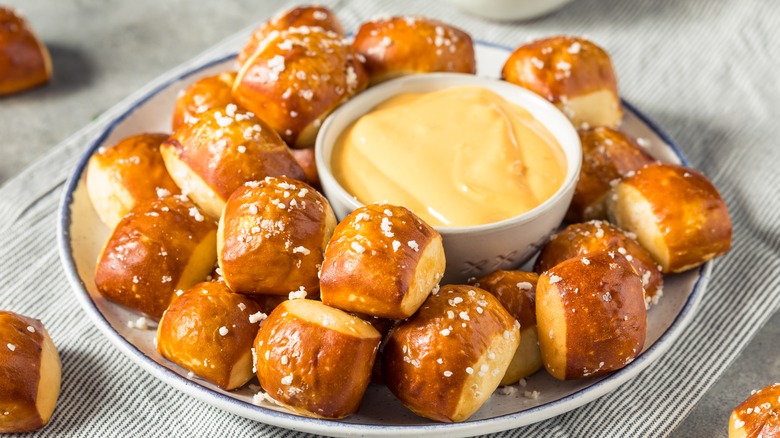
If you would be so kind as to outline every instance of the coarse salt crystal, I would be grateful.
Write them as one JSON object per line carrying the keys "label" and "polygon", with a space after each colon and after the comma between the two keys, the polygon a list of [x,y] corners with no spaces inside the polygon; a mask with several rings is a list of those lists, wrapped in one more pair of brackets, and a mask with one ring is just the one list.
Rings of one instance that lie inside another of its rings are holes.
{"label": "coarse salt crystal", "polygon": [[360,243],[356,242],[352,242],[351,245],[350,245],[353,250],[358,253],[361,254],[365,251],[365,249]]}
{"label": "coarse salt crystal", "polygon": [[8,343],[7,342],[7,346],[10,351],[15,351],[16,347],[14,344]]}
{"label": "coarse salt crystal", "polygon": [[224,337],[225,336],[228,334],[229,330],[224,326],[223,326],[219,328],[219,334]]}
{"label": "coarse salt crystal", "polygon": [[539,398],[540,394],[538,391],[524,391],[523,395],[525,398],[532,399],[534,400]]}
{"label": "coarse salt crystal", "polygon": [[298,247],[293,248],[292,252],[295,253],[300,253],[304,255],[306,255],[310,254],[310,251],[306,248],[302,246],[298,246]]}
{"label": "coarse salt crystal", "polygon": [[550,278],[549,283],[552,284],[556,283],[561,281],[563,279],[559,276],[555,275],[551,275]]}
{"label": "coarse salt crystal", "polygon": [[193,207],[189,209],[189,215],[194,218],[197,222],[202,222],[206,219],[204,217],[196,207]]}
{"label": "coarse salt crystal", "polygon": [[290,374],[281,379],[281,383],[282,385],[286,385],[288,386],[292,384],[293,376],[294,375]]}
{"label": "coarse salt crystal", "polygon": [[451,371],[447,370],[443,372],[443,374],[445,377],[449,377],[452,376],[453,373]]}
{"label": "coarse salt crystal", "polygon": [[244,145],[240,145],[237,147],[237,151],[242,154],[246,152],[246,147]]}
{"label": "coarse salt crystal", "polygon": [[291,291],[288,295],[289,300],[299,299],[303,299],[307,297],[307,293],[304,286],[300,286],[299,290],[295,291]]}
{"label": "coarse salt crystal", "polygon": [[399,248],[401,245],[401,243],[399,241],[395,240],[392,243],[393,251],[396,252]]}
{"label": "coarse salt crystal", "polygon": [[27,326],[27,328],[28,332],[33,333],[35,333],[35,329],[31,326]]}
{"label": "coarse salt crystal", "polygon": [[261,311],[258,312],[249,316],[249,322],[253,324],[264,320],[267,318],[267,314],[266,314]]}
{"label": "coarse salt crystal", "polygon": [[516,285],[517,288],[521,290],[528,290],[532,289],[533,285],[529,282],[518,282]]}

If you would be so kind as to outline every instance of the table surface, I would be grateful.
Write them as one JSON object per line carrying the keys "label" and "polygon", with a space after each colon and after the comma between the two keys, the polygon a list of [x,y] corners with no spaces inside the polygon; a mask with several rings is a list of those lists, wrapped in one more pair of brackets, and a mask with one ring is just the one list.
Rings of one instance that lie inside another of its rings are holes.
{"label": "table surface", "polygon": [[[54,78],[48,86],[11,97],[0,98],[0,130],[2,134],[0,169],[0,184],[11,178],[62,140],[88,123],[103,111],[160,74],[187,60],[222,39],[272,14],[284,2],[239,0],[223,2],[180,0],[137,0],[130,2],[115,0],[73,0],[69,1],[41,0],[5,0],[5,4],[18,8],[26,15],[51,52],[54,68]],[[780,380],[780,350],[776,347],[780,334],[780,316],[775,314],[735,361],[706,393],[685,421],[674,431],[675,436],[725,436],[729,412],[760,382]],[[556,20],[555,13],[541,20]]]}

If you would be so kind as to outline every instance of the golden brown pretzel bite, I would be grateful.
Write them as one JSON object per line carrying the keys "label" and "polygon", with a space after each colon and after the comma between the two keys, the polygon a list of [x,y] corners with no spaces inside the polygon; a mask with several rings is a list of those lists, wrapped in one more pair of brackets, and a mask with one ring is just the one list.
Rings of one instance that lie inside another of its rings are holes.
{"label": "golden brown pretzel bite", "polygon": [[298,164],[302,169],[306,178],[306,182],[319,191],[321,187],[318,170],[316,166],[314,151],[314,147],[308,147],[310,148],[298,149],[291,149],[292,154]]}
{"label": "golden brown pretzel bite", "polygon": [[773,438],[780,437],[780,383],[775,383],[752,393],[745,401],[733,410],[729,420],[728,438]]}
{"label": "golden brown pretzel bite", "polygon": [[536,309],[539,338],[542,357],[547,371],[557,379],[566,380],[598,376],[622,368],[633,360],[642,350],[646,335],[646,312],[641,281],[640,277],[623,255],[615,251],[601,251],[565,260],[541,275],[537,286]]}
{"label": "golden brown pretzel bite", "polygon": [[607,199],[608,213],[611,221],[623,229],[635,233],[639,242],[663,269],[664,273],[681,272],[695,267],[728,251],[731,245],[732,226],[727,206],[717,190],[705,176],[696,170],[677,165],[657,163],[642,168],[616,185]]}
{"label": "golden brown pretzel bite", "polygon": [[175,103],[172,123],[172,127],[174,131],[180,126],[185,123],[192,123],[196,122],[200,115],[209,110],[216,108],[220,109],[225,107],[233,102],[232,93],[232,87],[236,76],[235,72],[230,71],[201,79],[186,88],[177,99]]}
{"label": "golden brown pretzel bite", "polygon": [[281,31],[272,31],[262,42],[253,55],[242,64],[233,88],[234,99],[242,106],[254,112],[278,132],[289,146],[303,148],[312,146],[321,123],[330,112],[342,103],[366,87],[367,79],[363,66],[357,60],[351,47],[344,43],[341,35],[321,28],[303,26]]}
{"label": "golden brown pretzel bite", "polygon": [[416,414],[438,421],[449,422],[464,421],[480,408],[498,386],[509,365],[520,342],[519,328],[516,320],[510,315],[493,295],[477,287],[445,284],[438,292],[431,295],[414,315],[395,328],[391,333],[383,350],[383,376],[388,387],[401,402]]}
{"label": "golden brown pretzel bite", "polygon": [[231,390],[242,386],[254,376],[251,349],[258,330],[258,320],[252,316],[261,311],[259,306],[250,299],[231,291],[222,281],[199,283],[175,297],[161,319],[157,331],[157,350],[164,357],[225,390]]}
{"label": "golden brown pretzel bite", "polygon": [[518,47],[510,56],[503,67],[502,74],[503,79],[533,91],[558,106],[572,121],[576,127],[601,126],[617,127],[622,121],[622,109],[617,87],[617,81],[610,58],[603,49],[586,39],[568,36],[557,36],[535,41]]}
{"label": "golden brown pretzel bite", "polygon": [[157,199],[160,195],[179,194],[180,190],[168,173],[160,153],[160,144],[169,137],[165,134],[140,134],[123,139],[115,145],[107,148],[100,148],[89,160],[86,176],[86,186],[92,204],[104,224],[111,229],[138,203]]}
{"label": "golden brown pretzel bite", "polygon": [[536,285],[539,277],[536,273],[519,271],[496,271],[490,274],[474,280],[470,283],[487,291],[494,295],[504,307],[518,322],[520,326],[520,343],[505,374],[500,383],[501,386],[511,385],[541,369],[542,365],[541,354],[538,343],[538,336],[536,322],[535,303]]}
{"label": "golden brown pretzel bite", "polygon": [[595,219],[606,219],[605,196],[610,189],[612,184],[616,183],[623,177],[654,161],[653,157],[643,150],[632,138],[621,132],[607,127],[597,127],[579,132],[583,154],[583,160],[579,178],[571,204],[565,218],[570,222],[579,222]]}
{"label": "golden brown pretzel bite", "polygon": [[218,259],[224,280],[232,290],[241,293],[316,297],[319,287],[318,272],[323,260],[323,253],[336,225],[336,218],[327,200],[318,192],[304,183],[292,179],[268,177],[261,181],[248,183],[234,192],[228,201],[219,224],[217,243]]}
{"label": "golden brown pretzel bite", "polygon": [[535,262],[534,271],[541,274],[567,259],[604,250],[616,251],[624,255],[641,277],[647,305],[656,303],[663,294],[663,277],[659,267],[648,252],[635,239],[619,229],[606,222],[593,220],[588,222],[570,225],[558,233],[552,236],[550,240],[542,249]]}
{"label": "golden brown pretzel bite", "polygon": [[441,72],[476,73],[476,62],[472,40],[468,33],[442,22],[424,17],[394,17],[363,23],[359,29],[352,45],[356,52],[365,58],[365,65],[371,85],[407,74]]}
{"label": "golden brown pretzel bite", "polygon": [[261,327],[254,344],[258,380],[268,396],[297,413],[305,416],[321,418],[343,418],[355,412],[359,406],[370,379],[372,368],[381,336],[370,324],[355,316],[312,300],[296,299],[283,302],[268,317]]}
{"label": "golden brown pretzel bite", "polygon": [[61,374],[61,364],[57,349],[41,322],[12,312],[0,310],[0,433],[30,432],[41,428],[47,424],[53,413],[60,392]]}
{"label": "golden brown pretzel bite", "polygon": [[234,191],[248,181],[260,180],[268,176],[284,176],[301,180],[306,176],[284,143],[274,130],[252,113],[240,110],[232,103],[224,108],[210,110],[199,115],[199,119],[196,123],[182,125],[160,148],[167,168],[174,180],[191,199],[210,216],[216,220],[220,217],[226,201]]}
{"label": "golden brown pretzel bite", "polygon": [[105,298],[150,316],[156,320],[160,318],[178,289],[186,289],[206,278],[216,261],[216,224],[202,214],[200,210],[182,195],[169,196],[137,205],[119,222],[102,251],[97,263],[95,282],[98,290]]}
{"label": "golden brown pretzel bite", "polygon": [[321,296],[324,303],[347,311],[394,319],[405,319],[415,312],[442,277],[445,267],[445,257],[440,234],[406,208],[384,204],[372,204],[355,210],[338,225],[327,248],[320,277]]}
{"label": "golden brown pretzel bite", "polygon": [[23,17],[10,8],[0,6],[0,96],[23,91],[43,84],[49,81],[52,73],[51,60],[47,48],[38,39]]}
{"label": "golden brown pretzel bite", "polygon": [[332,11],[325,7],[321,6],[299,6],[283,12],[262,24],[254,32],[238,56],[237,61],[240,66],[242,64],[253,55],[257,48],[272,31],[281,31],[299,27],[319,27],[325,30],[334,32],[342,37],[345,35],[344,29],[336,15]]}

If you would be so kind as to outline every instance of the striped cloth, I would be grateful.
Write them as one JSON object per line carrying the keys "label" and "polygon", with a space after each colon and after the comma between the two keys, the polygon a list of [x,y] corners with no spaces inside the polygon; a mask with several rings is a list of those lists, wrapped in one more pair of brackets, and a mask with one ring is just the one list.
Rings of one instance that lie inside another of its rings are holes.
{"label": "striped cloth", "polygon": [[[731,210],[735,231],[732,253],[717,261],[704,301],[689,328],[667,355],[622,388],[592,403],[551,420],[499,434],[503,436],[660,436],[669,434],[780,305],[780,236],[780,201],[773,188],[780,187],[780,137],[779,86],[780,2],[769,0],[652,0],[632,1],[579,0],[550,19],[520,24],[490,23],[466,16],[437,2],[396,1],[380,2],[353,1],[321,2],[335,9],[348,29],[355,29],[360,22],[379,14],[414,13],[440,18],[468,30],[475,38],[513,47],[531,38],[558,33],[584,34],[611,52],[625,97],[661,125],[680,145],[693,164],[709,176],[720,189]],[[129,101],[193,66],[238,48],[248,33],[247,29],[165,75],[110,110],[53,149],[47,156],[0,189],[0,307],[42,319],[59,348],[63,365],[63,384],[58,407],[51,424],[40,434],[46,436],[252,436],[259,435],[289,436],[298,434],[241,418],[195,400],[157,381],[119,353],[91,323],[77,305],[58,260],[55,241],[56,215],[63,184],[87,144]],[[727,423],[727,418],[712,418],[713,422]]]}

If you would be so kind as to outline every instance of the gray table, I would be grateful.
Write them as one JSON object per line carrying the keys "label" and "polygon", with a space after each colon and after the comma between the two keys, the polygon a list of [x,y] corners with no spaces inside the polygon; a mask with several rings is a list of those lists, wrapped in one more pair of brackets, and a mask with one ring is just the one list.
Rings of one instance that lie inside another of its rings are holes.
{"label": "gray table", "polygon": [[[176,0],[135,0],[131,2],[116,0],[5,0],[6,4],[19,8],[26,15],[51,51],[55,72],[53,81],[48,86],[19,95],[0,99],[0,148],[3,158],[0,162],[0,184],[11,178],[44,154],[53,146],[89,122],[104,110],[160,74],[188,59],[227,36],[268,16],[280,7],[281,1],[234,0],[223,2]],[[780,380],[780,317],[777,313],[706,393],[686,420],[676,428],[675,436],[724,436],[729,412],[759,383]],[[621,0],[579,0],[570,8],[536,21],[542,24],[594,9],[607,14],[620,4]],[[658,10],[664,9],[670,2],[658,1]],[[755,1],[756,5],[769,5],[769,1]],[[662,13],[646,19],[663,19]],[[649,108],[651,116],[658,109]],[[630,83],[633,78],[622,78]]]}

